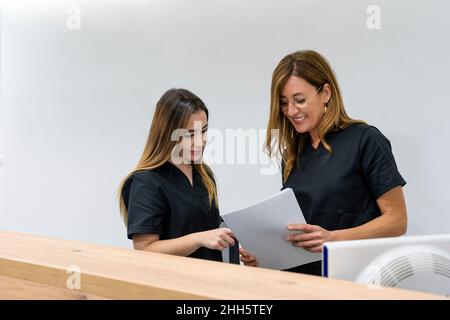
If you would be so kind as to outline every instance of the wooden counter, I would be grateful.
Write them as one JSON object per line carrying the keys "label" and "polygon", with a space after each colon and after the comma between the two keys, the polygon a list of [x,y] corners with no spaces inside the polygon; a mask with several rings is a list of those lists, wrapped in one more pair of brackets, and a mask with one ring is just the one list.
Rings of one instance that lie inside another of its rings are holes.
{"label": "wooden counter", "polygon": [[[123,249],[107,246],[6,232],[0,232],[0,299],[250,299],[384,299],[440,299],[444,297],[423,293],[390,288],[371,289],[364,285],[351,282],[265,269],[241,266],[189,258]],[[70,267],[79,269],[80,289],[67,289],[67,278],[77,276],[67,271]]]}

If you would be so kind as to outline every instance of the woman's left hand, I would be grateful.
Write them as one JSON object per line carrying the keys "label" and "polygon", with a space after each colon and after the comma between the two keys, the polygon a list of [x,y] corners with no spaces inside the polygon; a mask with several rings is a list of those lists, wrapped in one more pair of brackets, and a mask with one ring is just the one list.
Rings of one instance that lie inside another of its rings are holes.
{"label": "woman's left hand", "polygon": [[288,226],[288,231],[300,231],[303,233],[294,233],[285,238],[294,246],[303,248],[308,251],[313,252],[322,252],[323,243],[327,242],[334,241],[334,237],[333,232],[316,225],[306,224],[292,224]]}

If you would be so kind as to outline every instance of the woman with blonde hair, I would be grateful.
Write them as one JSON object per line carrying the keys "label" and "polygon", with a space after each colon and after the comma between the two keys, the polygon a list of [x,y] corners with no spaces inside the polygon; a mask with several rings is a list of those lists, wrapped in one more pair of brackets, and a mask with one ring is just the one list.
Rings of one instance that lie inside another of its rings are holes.
{"label": "woman with blonde hair", "polygon": [[123,179],[119,189],[120,211],[127,227],[127,237],[132,240],[135,249],[218,261],[222,261],[222,250],[236,244],[233,234],[229,228],[219,228],[221,219],[219,214],[216,185],[212,171],[202,160],[203,151],[205,147],[209,113],[203,101],[194,94],[184,89],[171,89],[166,92],[157,103],[145,149],[135,169]]}
{"label": "woman with blonde hair", "polygon": [[[282,160],[282,180],[283,188],[292,188],[306,220],[306,224],[293,223],[286,228],[293,233],[285,239],[301,250],[321,253],[324,242],[332,241],[399,236],[407,231],[407,212],[402,188],[406,183],[398,171],[389,140],[375,127],[349,117],[345,110],[339,86],[331,66],[323,56],[312,50],[294,52],[284,57],[275,68],[272,79],[270,112],[267,130],[266,148],[270,156],[280,155]],[[288,271],[307,273],[317,275],[321,275],[321,261],[292,268]],[[256,267],[258,260],[250,253],[241,248],[241,260],[247,265]],[[279,134],[275,136],[271,133],[278,129]]]}

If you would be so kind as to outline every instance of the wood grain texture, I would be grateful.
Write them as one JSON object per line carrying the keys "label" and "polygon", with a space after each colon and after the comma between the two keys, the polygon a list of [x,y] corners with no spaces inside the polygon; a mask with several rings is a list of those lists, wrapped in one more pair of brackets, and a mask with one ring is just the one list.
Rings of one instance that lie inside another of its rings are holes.
{"label": "wood grain texture", "polygon": [[[444,299],[444,297],[423,293],[391,288],[371,289],[364,285],[345,281],[259,268],[255,268],[190,258],[124,249],[100,245],[8,232],[0,232],[0,298],[9,299],[236,299],[267,299],[271,300],[286,299]],[[80,268],[80,290],[68,289],[66,283],[69,276],[68,269],[71,265]]]}
{"label": "wood grain texture", "polygon": [[33,282],[9,277],[0,276],[0,300],[11,300],[19,298],[23,300],[69,300],[103,300],[107,298],[102,297],[91,294],[87,294],[81,291],[75,290],[71,290]]}

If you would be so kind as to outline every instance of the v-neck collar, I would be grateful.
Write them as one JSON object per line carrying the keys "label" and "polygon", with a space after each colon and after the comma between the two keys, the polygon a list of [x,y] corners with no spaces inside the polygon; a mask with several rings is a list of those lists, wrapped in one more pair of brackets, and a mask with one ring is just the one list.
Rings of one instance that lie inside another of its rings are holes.
{"label": "v-neck collar", "polygon": [[316,148],[314,148],[312,144],[311,138],[309,137],[306,141],[306,146],[304,150],[303,154],[300,155],[304,157],[304,159],[315,159],[319,157],[322,153],[324,149],[322,142],[321,140]]}
{"label": "v-neck collar", "polygon": [[311,142],[310,140],[309,144],[311,148],[312,151],[315,152],[313,151],[318,151],[322,144],[321,140],[315,149]]}
{"label": "v-neck collar", "polygon": [[[311,142],[311,138],[310,136],[307,140],[306,144],[305,153],[304,152],[305,158],[311,159],[315,159],[321,156],[326,149],[323,145],[322,141],[320,141],[317,147],[318,148],[314,148]],[[328,142],[340,131],[330,131],[332,132],[328,132],[325,136]]]}
{"label": "v-neck collar", "polygon": [[177,174],[182,175],[187,184],[191,190],[195,189],[197,185],[196,172],[196,170],[194,166],[192,166],[192,184],[188,176],[179,168],[174,164],[169,161],[168,162],[169,166],[173,168],[177,173]]}

